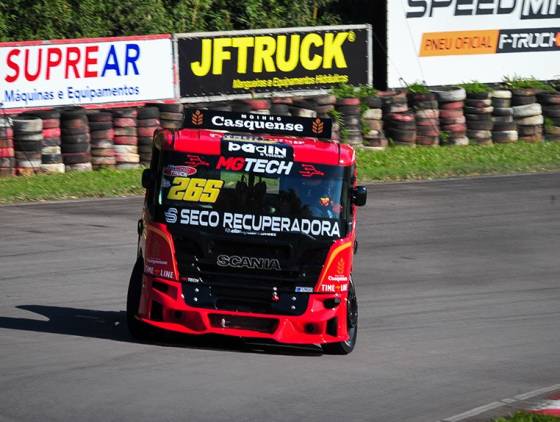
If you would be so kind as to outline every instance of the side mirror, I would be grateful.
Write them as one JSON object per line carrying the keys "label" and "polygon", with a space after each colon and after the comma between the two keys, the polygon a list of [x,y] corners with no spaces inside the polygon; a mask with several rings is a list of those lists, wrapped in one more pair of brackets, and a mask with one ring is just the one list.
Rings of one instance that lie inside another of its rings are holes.
{"label": "side mirror", "polygon": [[154,179],[152,170],[147,168],[143,170],[142,175],[141,181],[142,185],[143,188],[148,189],[152,187],[153,185]]}
{"label": "side mirror", "polygon": [[365,186],[358,186],[352,190],[352,203],[357,206],[363,206],[366,204],[367,200],[367,187]]}

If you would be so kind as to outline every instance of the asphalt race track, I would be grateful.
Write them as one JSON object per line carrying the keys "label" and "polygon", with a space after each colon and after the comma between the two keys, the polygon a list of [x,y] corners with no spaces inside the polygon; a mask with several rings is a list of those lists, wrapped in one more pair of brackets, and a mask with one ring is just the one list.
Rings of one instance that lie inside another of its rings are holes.
{"label": "asphalt race track", "polygon": [[124,320],[126,286],[135,255],[136,223],[142,200],[137,198],[0,207],[0,421],[43,421],[419,421],[434,422],[490,402],[560,382],[560,174],[371,186],[368,206],[360,212],[360,249],[354,271],[360,308],[358,348],[347,357],[325,356],[314,351],[264,347],[214,339],[191,342],[173,338],[160,345],[137,344],[129,337]]}

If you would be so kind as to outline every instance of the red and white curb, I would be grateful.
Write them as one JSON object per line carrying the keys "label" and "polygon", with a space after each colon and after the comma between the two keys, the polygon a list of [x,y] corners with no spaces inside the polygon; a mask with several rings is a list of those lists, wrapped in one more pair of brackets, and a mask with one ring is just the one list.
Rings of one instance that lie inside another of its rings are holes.
{"label": "red and white curb", "polygon": [[[541,395],[554,392],[560,389],[560,384],[545,387],[514,396],[490,403],[444,419],[439,420],[438,422],[457,422],[470,419],[491,411],[504,407],[513,408],[524,408],[529,412],[556,416],[560,416],[560,393],[556,393],[547,399],[531,405],[531,407],[524,405],[526,401]],[[558,412],[556,413],[548,413],[550,412]]]}
{"label": "red and white curb", "polygon": [[533,413],[545,415],[554,416],[560,417],[560,393],[546,399],[527,409],[528,412]]}

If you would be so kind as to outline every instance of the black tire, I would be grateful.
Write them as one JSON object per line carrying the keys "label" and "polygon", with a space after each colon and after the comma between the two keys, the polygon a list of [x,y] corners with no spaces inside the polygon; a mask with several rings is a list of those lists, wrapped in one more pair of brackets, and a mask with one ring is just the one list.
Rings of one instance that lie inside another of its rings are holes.
{"label": "black tire", "polygon": [[327,343],[322,346],[324,353],[338,355],[346,355],[352,352],[357,342],[358,320],[358,304],[354,286],[352,280],[350,279],[347,301],[347,325],[349,334],[349,338],[347,341],[334,343]]}
{"label": "black tire", "polygon": [[127,294],[126,316],[128,329],[132,337],[142,342],[152,341],[155,339],[156,329],[148,324],[140,321],[136,318],[140,302],[142,285],[143,263],[140,257],[136,262],[132,271]]}
{"label": "black tire", "polygon": [[148,107],[143,107],[139,109],[138,110],[137,117],[139,120],[148,119],[158,119],[160,114],[160,109],[154,106],[146,106]]}
{"label": "black tire", "polygon": [[113,124],[112,121],[91,121],[90,120],[89,125],[90,132],[102,130],[106,130],[111,129],[113,128]]}
{"label": "black tire", "polygon": [[69,143],[63,143],[61,147],[62,153],[66,154],[69,153],[83,153],[90,152],[90,144],[88,143],[79,143],[75,144]]}

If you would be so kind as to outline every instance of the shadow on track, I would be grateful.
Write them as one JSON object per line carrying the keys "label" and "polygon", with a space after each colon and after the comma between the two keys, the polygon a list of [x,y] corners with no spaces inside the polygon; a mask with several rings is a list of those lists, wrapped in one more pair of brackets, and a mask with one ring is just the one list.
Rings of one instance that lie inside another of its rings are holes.
{"label": "shadow on track", "polygon": [[[126,313],[122,311],[106,311],[39,305],[21,305],[16,308],[28,311],[47,317],[49,321],[34,319],[6,317],[0,316],[0,328],[95,338],[124,342],[139,343],[129,333],[126,324]],[[322,356],[321,348],[312,346],[307,347],[283,345],[255,340],[243,340],[233,337],[213,335],[189,336],[172,333],[162,332],[158,337],[158,341],[150,344],[169,347],[177,347],[248,353],[260,353],[284,355],[309,356]]]}

